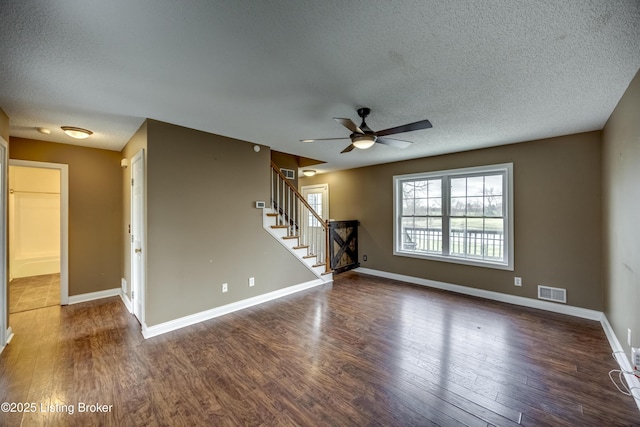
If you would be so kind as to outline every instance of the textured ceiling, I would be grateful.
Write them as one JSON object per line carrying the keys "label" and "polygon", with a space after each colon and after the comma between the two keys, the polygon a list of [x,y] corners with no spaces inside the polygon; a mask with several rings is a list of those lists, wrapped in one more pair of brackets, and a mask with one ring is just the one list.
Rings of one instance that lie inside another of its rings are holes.
{"label": "textured ceiling", "polygon": [[[266,145],[280,151],[327,161],[318,170],[340,169],[601,129],[640,66],[640,1],[601,0],[487,1],[281,0],[259,1],[87,0],[2,0],[0,7],[0,105],[11,118],[11,135],[65,143],[75,143],[58,129],[62,125],[85,127],[96,133],[78,144],[120,151],[146,117]],[[299,139],[349,136],[348,131],[333,121],[331,117],[350,117],[357,122],[356,108],[366,106],[373,110],[366,123],[377,130],[429,118],[434,128],[396,136],[415,143],[406,150],[376,144],[372,149],[339,154],[349,141],[301,143]],[[34,131],[38,125],[53,129],[51,136]]]}

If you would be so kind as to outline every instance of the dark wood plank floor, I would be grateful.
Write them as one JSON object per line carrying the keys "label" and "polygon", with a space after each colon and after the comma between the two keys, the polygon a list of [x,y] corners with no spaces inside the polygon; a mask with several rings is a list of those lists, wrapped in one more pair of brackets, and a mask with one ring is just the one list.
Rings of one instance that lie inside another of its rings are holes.
{"label": "dark wood plank floor", "polygon": [[[16,336],[0,356],[0,402],[36,403],[35,413],[0,413],[0,425],[57,426],[125,425],[218,426],[258,425],[347,426],[457,426],[607,426],[640,425],[640,414],[632,399],[616,392],[606,373],[616,367],[600,323],[430,289],[350,272],[336,276],[336,282],[144,341],[137,323],[117,297],[65,307],[51,307],[10,315]],[[111,405],[106,413],[80,412],[81,403]]]}

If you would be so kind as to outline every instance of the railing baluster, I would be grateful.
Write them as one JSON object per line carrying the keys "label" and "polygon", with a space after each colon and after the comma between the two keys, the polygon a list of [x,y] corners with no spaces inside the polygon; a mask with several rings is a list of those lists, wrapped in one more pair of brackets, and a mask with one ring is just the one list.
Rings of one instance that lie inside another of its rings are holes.
{"label": "railing baluster", "polygon": [[288,216],[287,220],[288,230],[288,234],[290,235],[294,235],[291,222],[291,190],[289,187],[288,191],[287,210]]}
{"label": "railing baluster", "polygon": [[278,215],[278,225],[287,224],[288,236],[295,235],[299,236],[299,244],[309,246],[309,252],[317,256],[317,264],[324,263],[326,273],[331,271],[328,258],[328,221],[323,220],[313,209],[297,190],[287,179],[275,164],[271,161],[272,175],[271,196],[273,209]]}

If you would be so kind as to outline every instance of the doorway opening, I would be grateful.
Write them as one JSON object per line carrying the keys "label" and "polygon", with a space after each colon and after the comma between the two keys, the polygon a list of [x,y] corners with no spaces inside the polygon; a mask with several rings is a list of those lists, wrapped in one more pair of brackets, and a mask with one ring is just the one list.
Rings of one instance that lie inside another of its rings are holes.
{"label": "doorway opening", "polygon": [[14,313],[68,303],[68,182],[67,165],[27,161],[9,160],[9,275],[9,313]]}

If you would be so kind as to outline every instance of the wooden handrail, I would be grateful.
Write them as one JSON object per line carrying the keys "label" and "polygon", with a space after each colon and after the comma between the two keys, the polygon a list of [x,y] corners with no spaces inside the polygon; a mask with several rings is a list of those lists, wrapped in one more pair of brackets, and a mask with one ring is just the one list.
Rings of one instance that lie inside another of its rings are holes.
{"label": "wooden handrail", "polygon": [[[279,167],[271,160],[271,168],[277,175],[282,182],[285,183],[289,191],[293,194],[293,198],[296,199],[310,212],[321,227],[325,234],[324,239],[324,249],[322,252],[324,257],[325,271],[327,273],[331,272],[331,268],[328,256],[329,244],[329,221],[322,219],[306,200],[296,187],[292,185],[287,177],[281,172]],[[278,207],[284,217],[288,217],[288,213],[283,209],[282,210]],[[289,218],[288,220],[289,224],[298,227],[298,225]],[[274,208],[277,206],[276,200],[272,200]]]}
{"label": "wooden handrail", "polygon": [[326,227],[326,221],[320,217],[293,185],[290,183],[288,178],[281,172],[279,167],[271,160],[271,166],[274,171],[282,178],[284,183],[293,191],[296,196],[307,209],[313,214],[316,219]]}

